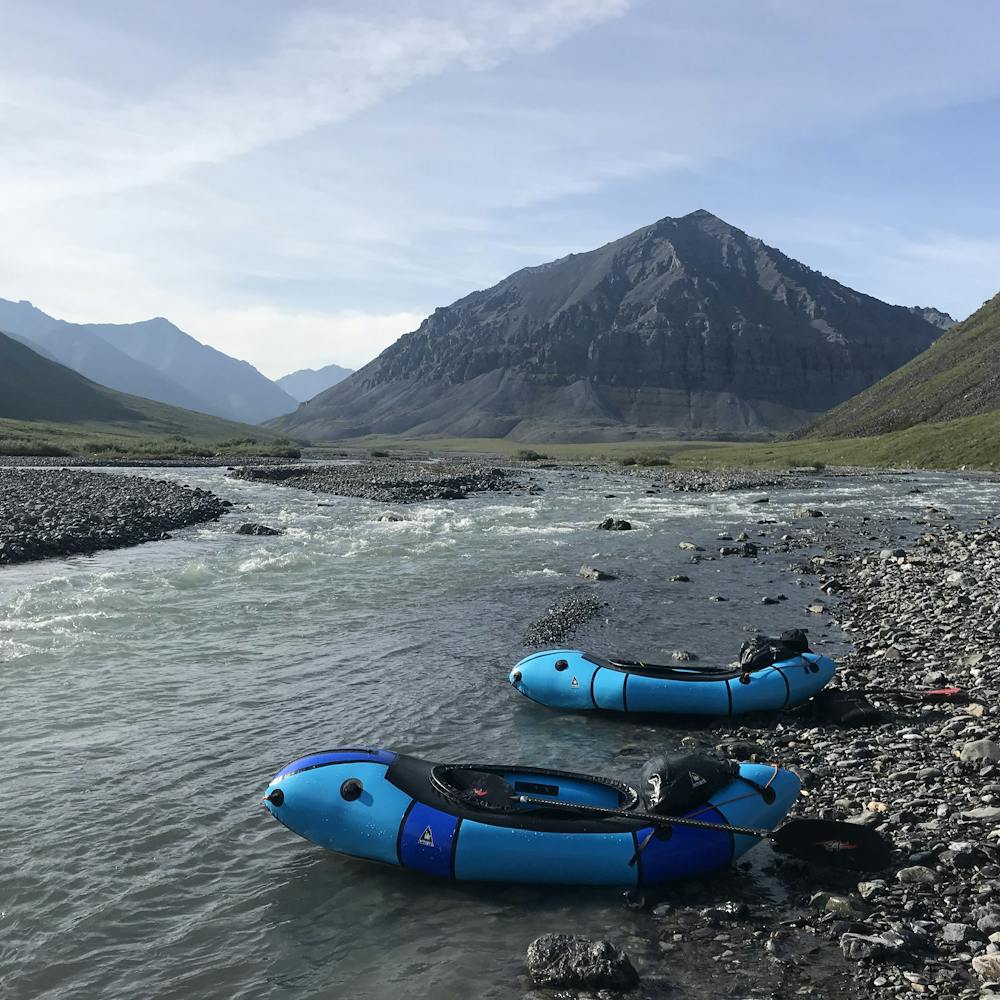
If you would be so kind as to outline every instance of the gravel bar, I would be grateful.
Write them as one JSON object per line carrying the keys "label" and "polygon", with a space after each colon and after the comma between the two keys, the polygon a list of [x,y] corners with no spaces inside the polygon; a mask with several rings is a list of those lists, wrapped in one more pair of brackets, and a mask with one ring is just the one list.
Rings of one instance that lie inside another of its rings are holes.
{"label": "gravel bar", "polygon": [[[822,530],[823,555],[807,556],[793,571],[813,577],[836,604],[835,616],[855,646],[841,661],[833,686],[864,694],[881,715],[856,726],[834,725],[815,701],[770,721],[748,717],[740,724],[720,724],[714,735],[715,747],[727,757],[779,762],[800,774],[804,791],[792,814],[844,820],[876,828],[893,845],[893,862],[883,871],[859,873],[809,863],[775,853],[767,869],[786,897],[775,902],[751,897],[736,882],[730,901],[718,903],[719,884],[693,882],[670,889],[665,902],[637,901],[652,918],[647,942],[633,947],[655,969],[666,953],[700,942],[710,949],[709,975],[674,976],[674,986],[716,983],[728,973],[775,996],[884,998],[917,994],[945,998],[1000,998],[1000,530],[988,522],[967,531],[948,523],[945,512],[932,524],[926,514],[911,521],[924,532],[908,544],[858,550],[847,525]],[[870,522],[867,531],[898,538],[899,521]],[[957,697],[932,693],[955,687],[962,690]]]}
{"label": "gravel bar", "polygon": [[325,494],[361,498],[383,503],[409,504],[437,500],[466,499],[470,494],[487,492],[506,493],[525,491],[525,485],[513,479],[508,472],[500,468],[463,461],[421,462],[388,460],[323,466],[245,467],[230,472],[231,478],[267,483]]}
{"label": "gravel bar", "polygon": [[209,492],[171,482],[133,476],[60,469],[37,470],[0,468],[0,565],[120,548],[169,537],[168,531],[217,519],[232,505]]}

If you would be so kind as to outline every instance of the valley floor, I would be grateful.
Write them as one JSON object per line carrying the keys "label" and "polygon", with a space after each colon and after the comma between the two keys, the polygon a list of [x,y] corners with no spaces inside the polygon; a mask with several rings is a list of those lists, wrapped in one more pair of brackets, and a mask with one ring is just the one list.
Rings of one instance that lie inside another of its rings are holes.
{"label": "valley floor", "polygon": [[812,439],[740,442],[700,440],[634,441],[611,443],[555,443],[533,444],[502,439],[368,437],[337,442],[330,446],[336,449],[372,449],[399,452],[425,451],[447,453],[493,454],[514,457],[533,453],[542,459],[573,460],[601,459],[641,465],[668,463],[681,468],[737,468],[760,467],[782,468],[816,465],[899,468],[1000,470],[1000,411],[953,421],[923,424],[874,438]]}

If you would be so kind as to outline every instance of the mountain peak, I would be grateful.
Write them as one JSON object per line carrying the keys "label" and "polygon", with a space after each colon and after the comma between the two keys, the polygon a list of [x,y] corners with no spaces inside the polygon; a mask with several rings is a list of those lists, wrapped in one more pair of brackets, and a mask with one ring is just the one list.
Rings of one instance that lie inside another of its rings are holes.
{"label": "mountain peak", "polygon": [[277,422],[280,427],[318,440],[386,432],[526,440],[619,440],[642,436],[743,435],[793,430],[867,386],[929,346],[941,333],[921,316],[853,291],[767,246],[701,208],[681,218],[667,218],[596,249],[519,271],[493,286],[438,309],[366,367]]}

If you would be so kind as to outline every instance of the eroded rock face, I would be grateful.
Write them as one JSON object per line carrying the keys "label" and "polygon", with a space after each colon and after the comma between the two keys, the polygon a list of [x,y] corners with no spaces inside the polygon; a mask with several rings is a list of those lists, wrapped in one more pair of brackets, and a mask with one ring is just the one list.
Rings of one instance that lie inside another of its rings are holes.
{"label": "eroded rock face", "polygon": [[625,952],[606,940],[597,941],[573,935],[547,934],[534,940],[528,947],[527,963],[530,976],[535,985],[554,989],[581,988],[596,990],[629,991],[639,984],[639,976]]}
{"label": "eroded rock face", "polygon": [[869,386],[928,347],[942,332],[922,316],[855,292],[789,258],[705,211],[667,218],[598,249],[516,272],[494,287],[471,294],[435,312],[366,367],[277,422],[277,426],[303,436],[326,439],[374,433],[439,433],[478,437],[509,436],[518,440],[619,440],[622,426],[702,433],[791,430]]}

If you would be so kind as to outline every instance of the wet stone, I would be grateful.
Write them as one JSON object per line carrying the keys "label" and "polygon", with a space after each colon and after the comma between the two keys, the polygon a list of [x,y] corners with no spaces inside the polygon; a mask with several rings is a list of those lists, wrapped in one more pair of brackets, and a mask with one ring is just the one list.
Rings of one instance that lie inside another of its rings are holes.
{"label": "wet stone", "polygon": [[639,976],[625,952],[607,940],[593,940],[575,935],[545,934],[533,941],[527,949],[527,964],[530,977],[534,985],[554,989],[579,988],[598,990],[626,991],[634,989],[639,983]]}

